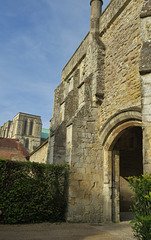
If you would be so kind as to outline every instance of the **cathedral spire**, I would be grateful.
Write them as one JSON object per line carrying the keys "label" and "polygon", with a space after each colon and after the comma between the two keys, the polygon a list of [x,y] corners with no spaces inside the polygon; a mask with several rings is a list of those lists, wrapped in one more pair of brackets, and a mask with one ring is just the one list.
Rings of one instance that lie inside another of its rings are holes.
{"label": "cathedral spire", "polygon": [[101,15],[102,8],[103,2],[102,0],[92,0],[90,1],[91,9],[91,13],[90,28],[90,32],[95,32],[99,31],[99,19]]}

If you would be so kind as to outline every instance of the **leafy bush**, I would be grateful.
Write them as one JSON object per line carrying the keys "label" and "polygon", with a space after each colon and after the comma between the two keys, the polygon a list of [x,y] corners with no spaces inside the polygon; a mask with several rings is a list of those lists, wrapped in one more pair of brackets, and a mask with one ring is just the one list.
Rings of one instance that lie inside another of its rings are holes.
{"label": "leafy bush", "polygon": [[67,203],[67,196],[68,174],[68,168],[65,166],[58,166],[42,164],[27,162],[18,162],[6,160],[0,160],[0,210],[3,212],[0,216],[0,223],[8,224],[25,223],[45,222],[46,221],[52,222],[61,221],[65,221],[65,215]]}
{"label": "leafy bush", "polygon": [[131,227],[133,228],[135,237],[140,240],[151,240],[151,174],[147,175],[143,175],[139,178],[134,177],[130,177],[128,178],[131,186],[134,191],[135,203],[133,207],[134,215],[135,219],[131,222],[135,224]]}

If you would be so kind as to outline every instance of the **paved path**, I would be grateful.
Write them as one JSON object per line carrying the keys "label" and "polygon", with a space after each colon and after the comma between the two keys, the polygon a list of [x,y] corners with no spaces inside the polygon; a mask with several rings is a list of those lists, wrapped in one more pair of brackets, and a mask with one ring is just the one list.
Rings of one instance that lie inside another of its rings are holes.
{"label": "paved path", "polygon": [[19,225],[0,225],[0,240],[70,240],[125,240],[134,240],[130,225],[128,222],[123,222],[119,224],[100,225],[102,224],[77,224],[67,223],[55,224],[45,223],[41,224]]}

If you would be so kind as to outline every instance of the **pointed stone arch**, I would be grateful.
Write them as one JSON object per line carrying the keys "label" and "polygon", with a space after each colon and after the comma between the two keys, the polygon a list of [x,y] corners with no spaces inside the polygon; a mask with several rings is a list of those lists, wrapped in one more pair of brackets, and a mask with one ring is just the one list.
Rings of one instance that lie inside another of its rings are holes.
{"label": "pointed stone arch", "polygon": [[101,145],[105,147],[105,149],[109,149],[108,150],[112,148],[113,142],[112,143],[113,133],[115,135],[122,131],[122,127],[124,131],[124,129],[125,127],[131,124],[134,124],[134,126],[141,126],[142,118],[141,113],[141,109],[139,108],[130,108],[122,111],[120,111],[109,118],[103,125],[100,130],[100,137]]}
{"label": "pointed stone arch", "polygon": [[115,144],[125,131],[128,129],[136,127],[142,127],[141,114],[141,113],[140,109],[134,108],[136,109],[129,109],[119,112],[113,116],[104,124],[100,130],[100,140],[103,147],[104,155],[104,181],[103,194],[104,204],[103,202],[104,208],[104,214],[103,212],[104,217],[104,221],[109,222],[107,221],[112,221],[116,222],[120,221],[119,197],[119,160],[119,152],[114,149]]}

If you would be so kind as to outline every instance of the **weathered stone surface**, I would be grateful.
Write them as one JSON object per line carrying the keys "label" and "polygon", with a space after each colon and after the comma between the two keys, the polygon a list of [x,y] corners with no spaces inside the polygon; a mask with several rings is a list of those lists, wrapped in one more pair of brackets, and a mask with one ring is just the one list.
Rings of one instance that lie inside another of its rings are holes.
{"label": "weathered stone surface", "polygon": [[150,95],[151,87],[151,59],[150,55],[151,55],[151,7],[151,1],[149,0],[145,0],[143,4],[142,10],[140,16],[141,16],[142,34],[143,44],[141,52],[140,61],[140,72],[142,80],[141,83],[141,88],[142,98],[141,103],[142,101],[142,115],[143,135],[143,152],[144,172],[148,174],[151,170],[151,153],[150,149],[151,145],[150,146],[151,126],[151,106],[150,108],[151,100],[151,93]]}
{"label": "weathered stone surface", "polygon": [[[132,151],[134,159],[134,148],[139,154],[140,166],[142,163],[142,131],[141,127],[143,126],[144,148],[144,171],[150,167],[151,152],[150,151],[150,130],[151,114],[150,105],[151,101],[150,88],[150,74],[146,75],[146,71],[140,69],[149,69],[150,55],[150,39],[151,35],[150,26],[150,18],[140,18],[141,12],[147,1],[142,0],[112,0],[104,12],[100,17],[100,1],[94,0],[91,5],[91,14],[90,31],[72,57],[66,65],[62,72],[62,82],[55,91],[54,110],[51,125],[53,133],[50,137],[49,144],[49,162],[57,164],[59,163],[68,162],[71,167],[69,186],[69,201],[67,217],[68,221],[84,221],[88,222],[113,221],[119,221],[120,217],[120,211],[119,207],[120,197],[119,186],[121,168],[119,171],[121,149],[127,147],[128,149],[127,158]],[[124,132],[128,133],[127,142],[118,143],[118,139],[122,139]],[[142,171],[142,167],[138,166],[137,173]],[[134,172],[135,167],[133,163],[132,172]],[[137,135],[139,140],[139,145],[137,144]],[[115,146],[120,149],[119,154]],[[130,166],[132,159],[128,161]],[[144,49],[145,42],[148,43]],[[132,132],[127,130],[132,128]],[[125,192],[122,196],[126,196]],[[52,137],[54,144],[52,144]]]}
{"label": "weathered stone surface", "polygon": [[140,67],[140,73],[142,74],[151,73],[151,40],[148,40],[150,41],[144,43],[141,51]]}
{"label": "weathered stone surface", "polygon": [[[99,109],[100,119],[99,125],[101,126],[112,116],[121,110],[136,106],[141,108],[141,80],[139,72],[139,68],[140,54],[142,43],[140,19],[140,12],[142,8],[143,0],[138,0],[136,5],[136,2],[131,0],[132,1],[112,1],[109,6],[103,14],[100,19],[100,27],[102,27],[102,23],[110,21],[110,17],[115,11],[120,11],[118,15],[114,15],[114,20],[109,28],[102,34],[101,38],[106,47],[105,56],[105,88],[104,93],[105,97],[103,102]],[[119,10],[122,8],[122,11]]]}
{"label": "weathered stone surface", "polygon": [[147,17],[151,16],[151,0],[145,0],[143,4],[143,5],[140,16],[141,18],[146,17]]}
{"label": "weathered stone surface", "polygon": [[115,0],[110,3],[110,4],[105,10],[102,15],[100,19],[99,30],[99,31],[101,34],[107,30],[117,18],[121,13],[121,12],[125,10],[126,6],[128,5],[131,0],[122,0],[124,1],[119,0]]}
{"label": "weathered stone surface", "polygon": [[47,163],[47,159],[48,145],[48,138],[43,144],[36,148],[36,150],[31,153],[30,157],[30,161],[32,162]]}

